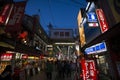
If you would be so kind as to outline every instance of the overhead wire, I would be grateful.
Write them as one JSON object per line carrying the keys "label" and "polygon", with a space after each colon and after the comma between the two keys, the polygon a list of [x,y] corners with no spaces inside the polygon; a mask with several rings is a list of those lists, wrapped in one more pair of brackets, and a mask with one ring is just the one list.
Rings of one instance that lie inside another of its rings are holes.
{"label": "overhead wire", "polygon": [[86,5],[82,3],[86,3],[82,1],[84,0],[81,0],[81,3],[79,0],[79,2],[75,0],[70,0],[76,4],[81,5],[84,7],[86,7]]}
{"label": "overhead wire", "polygon": [[54,25],[55,25],[55,23],[53,15],[51,6],[50,1],[51,0],[48,0],[49,9],[50,15],[51,13],[51,18]]}
{"label": "overhead wire", "polygon": [[[75,3],[74,5],[70,3],[64,1],[58,0],[57,1],[55,0],[54,1],[52,0],[52,2],[55,2],[59,4],[70,5],[75,7],[79,7],[82,8],[86,6],[87,5],[83,4],[85,2],[79,2],[74,0],[70,0]],[[53,24],[55,25],[55,23],[54,17],[52,11],[51,5],[51,1],[49,0],[48,1],[49,10]],[[57,26],[53,26],[55,27]],[[45,24],[45,21],[44,22]]]}
{"label": "overhead wire", "polygon": [[45,21],[43,17],[42,18],[42,14],[40,10],[41,9],[38,9],[38,13],[40,17],[40,19],[41,17],[44,25],[45,23]]}
{"label": "overhead wire", "polygon": [[[66,5],[70,5],[75,7],[85,7],[85,5],[82,3],[80,4],[76,2],[72,1],[77,4],[72,4],[68,2],[62,1],[61,0],[54,0],[53,2],[56,2],[56,3],[61,4],[62,3]],[[81,5],[81,6],[80,6]]]}
{"label": "overhead wire", "polygon": [[[83,8],[87,5],[83,4],[85,2],[81,3],[77,1],[72,0],[72,2],[76,3],[74,5],[70,3],[64,1],[58,0],[57,1],[55,0],[54,1],[52,0],[52,2],[56,2],[58,4],[70,5],[71,6]],[[51,11],[53,11],[51,9],[50,0],[48,0],[49,2],[49,6],[52,18],[52,19],[55,24],[54,17]],[[56,27],[55,25],[54,27]],[[76,6],[76,4],[77,4],[77,5]]]}

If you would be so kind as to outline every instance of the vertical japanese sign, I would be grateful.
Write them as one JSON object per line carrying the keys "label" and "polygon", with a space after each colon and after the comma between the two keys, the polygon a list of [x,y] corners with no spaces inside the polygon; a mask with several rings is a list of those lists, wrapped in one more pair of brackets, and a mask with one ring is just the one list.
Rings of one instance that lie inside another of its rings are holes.
{"label": "vertical japanese sign", "polygon": [[6,25],[5,24],[10,13],[13,5],[9,4],[6,4],[3,8],[0,14],[0,24]]}
{"label": "vertical japanese sign", "polygon": [[105,17],[104,13],[102,9],[96,9],[96,12],[100,26],[101,30],[102,33],[106,32],[108,29],[108,24]]}
{"label": "vertical japanese sign", "polygon": [[13,4],[14,6],[11,13],[9,17],[9,20],[6,26],[5,32],[6,30],[6,32],[15,34],[15,33],[20,31],[20,26],[24,12],[26,3],[25,1],[21,2],[17,2]]}
{"label": "vertical japanese sign", "polygon": [[83,80],[97,80],[97,76],[95,64],[94,60],[83,60],[85,59],[81,60],[82,72],[83,76]]}

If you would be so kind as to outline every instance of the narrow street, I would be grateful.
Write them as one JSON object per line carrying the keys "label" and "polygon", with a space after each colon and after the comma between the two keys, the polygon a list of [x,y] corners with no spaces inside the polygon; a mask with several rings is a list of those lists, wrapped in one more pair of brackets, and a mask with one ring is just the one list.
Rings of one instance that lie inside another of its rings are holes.
{"label": "narrow street", "polygon": [[[29,79],[31,80],[47,80],[47,79],[46,75],[44,71],[40,71],[40,73],[36,75],[34,75],[34,76]],[[52,72],[52,80],[73,80],[73,73],[71,77],[59,78],[59,75],[58,77],[57,72]]]}
{"label": "narrow street", "polygon": [[[56,67],[53,63],[52,69],[53,67],[52,72],[52,79],[51,80],[76,80],[75,77],[75,73],[76,71],[75,70],[71,70],[71,73],[70,71],[71,74],[66,74],[65,71],[60,75],[58,68],[56,68]],[[46,70],[45,69],[43,70],[41,69],[39,73],[31,77],[29,77],[31,78],[27,80],[47,80],[47,77]],[[64,68],[64,70],[65,70],[65,69]],[[64,74],[64,75],[63,76],[63,74]],[[51,79],[48,79],[49,80]]]}

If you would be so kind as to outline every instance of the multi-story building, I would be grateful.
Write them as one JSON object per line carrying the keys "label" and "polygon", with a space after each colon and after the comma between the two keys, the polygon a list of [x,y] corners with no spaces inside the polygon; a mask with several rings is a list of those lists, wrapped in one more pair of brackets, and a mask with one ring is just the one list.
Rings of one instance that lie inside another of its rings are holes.
{"label": "multi-story building", "polygon": [[28,35],[27,37],[28,37],[27,45],[32,46],[37,49],[39,50],[43,50],[41,51],[45,52],[46,47],[48,43],[48,36],[42,27],[39,22],[39,16],[38,15],[28,16],[30,15],[25,15],[23,18],[23,29],[24,27],[23,32],[26,31],[27,31]]}
{"label": "multi-story building", "polygon": [[[83,14],[87,16],[82,16],[83,20],[81,19],[82,20],[78,23],[78,27],[82,27],[80,26],[84,27],[85,42],[86,43],[82,45],[81,48],[84,54],[88,56],[86,57],[92,56],[96,58],[98,68],[100,73],[104,74],[113,80],[119,80],[120,78],[120,61],[119,56],[120,56],[119,52],[120,44],[119,39],[120,41],[120,27],[119,29],[120,23],[120,14],[118,9],[120,5],[119,1],[117,0],[107,0],[103,1],[99,0],[87,0],[89,5],[86,8],[86,9]],[[79,26],[79,24],[83,24],[81,25]]]}

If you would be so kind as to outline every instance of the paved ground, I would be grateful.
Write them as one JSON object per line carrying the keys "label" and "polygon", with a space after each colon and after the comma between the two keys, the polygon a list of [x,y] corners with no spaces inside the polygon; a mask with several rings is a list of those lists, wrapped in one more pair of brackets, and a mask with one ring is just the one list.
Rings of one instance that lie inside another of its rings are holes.
{"label": "paved ground", "polygon": [[[46,75],[44,71],[40,71],[40,73],[31,77],[30,80],[47,80]],[[52,80],[73,80],[73,75],[74,77],[73,73],[71,77],[59,78],[59,75],[57,75],[57,72],[52,72]]]}
{"label": "paved ground", "polygon": [[30,80],[47,80],[45,73],[46,72],[40,71],[40,73],[31,77]]}

